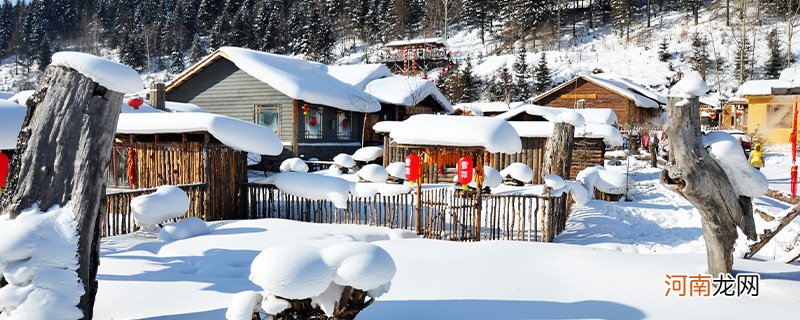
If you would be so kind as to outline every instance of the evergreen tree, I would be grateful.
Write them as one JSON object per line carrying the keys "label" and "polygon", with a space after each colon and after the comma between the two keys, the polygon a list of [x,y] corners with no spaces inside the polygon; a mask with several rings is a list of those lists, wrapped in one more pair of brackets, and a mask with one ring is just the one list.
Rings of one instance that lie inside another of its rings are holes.
{"label": "evergreen tree", "polygon": [[777,79],[780,75],[781,71],[785,68],[786,61],[785,58],[785,54],[780,45],[776,29],[772,29],[767,36],[767,45],[770,53],[769,58],[765,67],[765,77],[768,79]]}
{"label": "evergreen tree", "polygon": [[705,37],[698,34],[699,33],[694,33],[692,37],[692,55],[689,62],[692,67],[692,69],[700,73],[701,77],[705,80],[709,72],[710,68],[710,55],[708,51],[708,41]]}
{"label": "evergreen tree", "polygon": [[310,40],[308,48],[306,52],[304,52],[310,59],[325,63],[331,63],[333,60],[333,49],[335,44],[335,40],[333,32],[333,27],[330,21],[322,18],[321,8],[316,8],[309,17],[308,23],[305,27],[305,37]]}
{"label": "evergreen tree", "polygon": [[672,56],[672,55],[669,51],[669,45],[666,38],[665,37],[659,45],[659,49],[658,54],[659,60],[663,62],[667,62]]}
{"label": "evergreen tree", "polygon": [[487,81],[488,85],[484,94],[486,100],[491,101],[501,101],[508,102],[510,101],[511,87],[511,76],[507,67],[502,67],[497,70],[493,76]]}
{"label": "evergreen tree", "polygon": [[482,43],[485,43],[485,38],[487,33],[491,33],[492,25],[499,18],[500,4],[498,0],[464,0],[462,6],[463,10],[464,22],[470,27],[478,29],[480,33]]}
{"label": "evergreen tree", "polygon": [[522,101],[532,96],[531,88],[528,82],[531,76],[530,73],[530,69],[527,62],[527,51],[524,43],[519,46],[518,53],[516,60],[512,67],[514,72],[515,83],[512,88],[511,93],[511,100],[516,101]]}
{"label": "evergreen tree", "polygon": [[466,62],[463,69],[462,69],[458,80],[459,90],[462,93],[458,101],[465,102],[473,102],[480,99],[480,93],[483,86],[482,80],[474,75],[473,67],[470,59],[466,59]]}
{"label": "evergreen tree", "polygon": [[37,48],[37,55],[36,59],[38,63],[39,70],[43,71],[51,62],[52,53],[51,46],[51,41],[49,37],[45,34],[41,36],[41,40]]}
{"label": "evergreen tree", "polygon": [[170,72],[173,74],[179,74],[185,70],[185,66],[183,57],[183,53],[177,48],[173,48],[171,55],[171,59]]}
{"label": "evergreen tree", "polygon": [[537,94],[541,94],[552,87],[552,83],[551,74],[547,61],[545,52],[542,52],[540,58],[539,62],[536,67],[534,71],[534,89]]}
{"label": "evergreen tree", "polygon": [[223,5],[223,0],[201,0],[196,14],[197,18],[197,32],[201,34],[210,34],[210,33],[216,24],[217,19],[216,19],[222,9]]}
{"label": "evergreen tree", "polygon": [[13,6],[9,0],[5,0],[0,9],[0,57],[7,57],[7,50],[10,44],[12,38],[15,25],[15,19],[13,10]]}
{"label": "evergreen tree", "polygon": [[634,4],[632,0],[610,0],[611,11],[612,17],[612,23],[615,29],[620,36],[624,35],[628,41],[630,30],[631,21],[634,10]]}
{"label": "evergreen tree", "polygon": [[192,65],[198,62],[203,58],[209,54],[207,48],[202,40],[199,36],[195,36],[190,52],[189,61]]}
{"label": "evergreen tree", "polygon": [[435,79],[434,83],[443,95],[450,101],[460,101],[460,92],[455,92],[458,88],[458,84],[456,83],[458,80],[458,69],[451,66],[448,67],[442,67],[439,76]]}

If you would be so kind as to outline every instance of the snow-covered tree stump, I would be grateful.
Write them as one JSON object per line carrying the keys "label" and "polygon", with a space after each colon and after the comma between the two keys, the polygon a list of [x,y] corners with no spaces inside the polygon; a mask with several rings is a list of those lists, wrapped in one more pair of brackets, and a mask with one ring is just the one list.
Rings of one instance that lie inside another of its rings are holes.
{"label": "snow-covered tree stump", "polygon": [[[540,175],[543,177],[549,174],[554,174],[566,179],[569,177],[573,151],[573,145],[575,126],[566,122],[558,121],[554,123],[553,132],[547,141],[544,159]],[[559,221],[553,214],[544,214],[542,217],[542,241],[547,242],[552,242],[557,232]],[[545,213],[556,213],[560,210],[546,210]]]}
{"label": "snow-covered tree stump", "polygon": [[702,217],[703,233],[707,248],[708,270],[710,274],[728,273],[732,271],[734,245],[737,237],[737,225],[753,241],[756,237],[755,226],[750,198],[738,196],[728,176],[720,165],[709,153],[703,145],[699,117],[699,99],[695,94],[686,99],[671,97],[668,101],[668,119],[665,125],[665,130],[670,139],[670,161],[661,173],[661,182],[671,187],[694,205]]}
{"label": "snow-covered tree stump", "polygon": [[[70,202],[77,228],[78,240],[77,247],[78,267],[77,272],[84,291],[77,306],[83,313],[83,319],[91,319],[97,287],[96,275],[99,262],[99,243],[101,219],[99,212],[104,191],[105,169],[109,161],[123,94],[112,89],[143,87],[141,80],[136,72],[125,66],[89,55],[72,53],[60,53],[53,56],[53,64],[47,67],[34,94],[27,102],[28,110],[17,145],[18,152],[12,161],[7,185],[2,196],[2,214],[14,219],[19,218],[22,211],[34,207],[44,212],[56,205],[63,207]],[[132,79],[116,79],[119,77],[135,77]],[[24,236],[36,237],[32,234]]]}

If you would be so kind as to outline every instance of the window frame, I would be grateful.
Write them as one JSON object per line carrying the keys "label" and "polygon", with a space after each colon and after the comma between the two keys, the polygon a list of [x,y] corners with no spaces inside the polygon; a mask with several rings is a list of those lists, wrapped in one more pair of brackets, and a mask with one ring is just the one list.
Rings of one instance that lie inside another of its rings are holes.
{"label": "window frame", "polygon": [[261,111],[267,110],[271,111],[274,109],[277,116],[276,119],[276,123],[274,129],[274,133],[279,134],[282,128],[281,113],[281,104],[260,104],[258,105],[254,105],[253,110],[253,122],[258,125],[269,128],[261,124],[259,117]]}

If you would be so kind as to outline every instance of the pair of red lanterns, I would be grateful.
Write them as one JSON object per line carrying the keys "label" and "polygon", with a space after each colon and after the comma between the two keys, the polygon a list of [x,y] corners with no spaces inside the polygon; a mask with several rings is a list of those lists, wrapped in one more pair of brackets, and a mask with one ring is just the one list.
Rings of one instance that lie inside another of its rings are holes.
{"label": "pair of red lanterns", "polygon": [[[459,184],[466,185],[472,182],[474,165],[472,159],[468,157],[461,157],[457,163],[457,173]],[[405,176],[408,181],[415,181],[419,179],[421,174],[421,159],[415,154],[410,154],[405,159]]]}

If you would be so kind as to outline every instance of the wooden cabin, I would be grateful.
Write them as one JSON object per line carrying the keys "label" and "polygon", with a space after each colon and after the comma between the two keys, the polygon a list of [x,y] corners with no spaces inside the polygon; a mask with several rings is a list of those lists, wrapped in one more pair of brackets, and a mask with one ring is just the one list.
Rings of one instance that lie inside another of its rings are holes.
{"label": "wooden cabin", "polygon": [[111,158],[107,172],[106,186],[110,189],[140,189],[153,188],[164,185],[198,185],[200,191],[191,195],[191,215],[201,217],[207,220],[234,219],[241,218],[239,190],[242,184],[247,182],[247,152],[268,155],[278,155],[282,149],[282,143],[272,131],[249,123],[223,116],[206,113],[177,113],[157,112],[153,113],[125,113],[120,115]]}
{"label": "wooden cabin", "polygon": [[746,81],[737,91],[737,95],[746,100],[746,108],[737,108],[742,111],[743,121],[746,125],[743,129],[750,134],[760,136],[772,143],[781,144],[787,144],[791,142],[794,106],[800,99],[800,70],[793,68],[788,68],[783,71],[778,79]]}
{"label": "wooden cabin", "polygon": [[340,153],[351,153],[362,146],[365,133],[363,129],[365,115],[379,112],[382,108],[381,101],[363,90],[372,80],[393,76],[384,66],[368,65],[334,67],[298,58],[233,47],[223,47],[202,60],[165,87],[167,100],[200,104],[205,110],[271,128],[286,145],[280,158],[295,157],[330,159]]}
{"label": "wooden cabin", "polygon": [[611,109],[617,114],[619,127],[626,130],[638,127],[648,127],[661,116],[663,106],[667,100],[662,96],[625,78],[603,75],[582,75],[564,83],[532,99],[533,104],[551,107],[580,109],[591,108]]}
{"label": "wooden cabin", "polygon": [[416,74],[423,73],[429,70],[445,67],[451,62],[451,56],[448,43],[442,38],[420,38],[422,39],[403,40],[393,41],[384,45],[383,51],[379,53],[378,61],[388,66],[391,71],[398,74]]}

